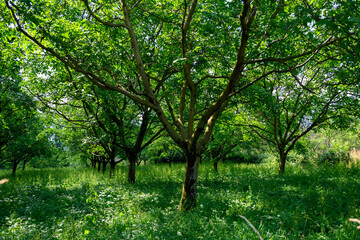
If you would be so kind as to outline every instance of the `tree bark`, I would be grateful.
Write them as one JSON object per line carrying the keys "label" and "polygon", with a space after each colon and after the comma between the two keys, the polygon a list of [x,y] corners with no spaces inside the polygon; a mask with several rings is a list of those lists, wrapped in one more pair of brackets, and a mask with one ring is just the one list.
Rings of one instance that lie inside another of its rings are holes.
{"label": "tree bark", "polygon": [[197,183],[198,175],[198,170],[200,159],[200,157],[196,155],[197,154],[190,152],[185,153],[186,163],[185,178],[184,180],[182,194],[179,207],[180,211],[187,211],[192,210],[196,208]]}
{"label": "tree bark", "polygon": [[128,183],[135,183],[135,176],[136,162],[137,154],[131,153],[127,154],[128,156],[129,165],[128,176]]}
{"label": "tree bark", "polygon": [[285,172],[285,166],[287,155],[286,153],[282,151],[282,152],[279,153],[280,157],[279,166],[279,174],[281,174]]}
{"label": "tree bark", "polygon": [[116,162],[112,159],[110,163],[110,171],[109,175],[110,173],[110,178],[114,177],[115,176],[115,172]]}

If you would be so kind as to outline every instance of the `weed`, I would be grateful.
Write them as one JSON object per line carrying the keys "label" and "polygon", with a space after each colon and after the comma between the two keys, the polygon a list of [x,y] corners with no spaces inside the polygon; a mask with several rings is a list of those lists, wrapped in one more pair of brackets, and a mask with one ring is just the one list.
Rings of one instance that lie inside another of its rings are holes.
{"label": "weed", "polygon": [[[360,217],[360,169],[355,166],[349,167],[344,164],[318,166],[292,163],[288,165],[286,174],[278,175],[273,165],[263,164],[256,165],[227,163],[219,166],[219,173],[214,172],[211,164],[203,163],[200,167],[198,193],[198,208],[192,212],[184,213],[178,210],[184,171],[184,164],[173,164],[171,168],[165,164],[139,166],[137,170],[137,183],[129,185],[126,180],[126,166],[117,168],[116,177],[111,179],[90,169],[49,169],[20,171],[16,177],[11,177],[8,171],[0,171],[0,179],[6,178],[10,181],[0,185],[0,239],[258,239],[258,233],[265,239],[360,239],[360,234],[353,223],[347,219]],[[253,228],[239,216],[245,216],[260,233],[254,232]]]}

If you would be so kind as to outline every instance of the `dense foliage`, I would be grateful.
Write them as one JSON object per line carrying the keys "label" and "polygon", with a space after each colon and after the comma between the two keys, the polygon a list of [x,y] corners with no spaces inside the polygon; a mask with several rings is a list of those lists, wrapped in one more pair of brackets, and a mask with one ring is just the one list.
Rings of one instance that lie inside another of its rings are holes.
{"label": "dense foliage", "polygon": [[[360,218],[360,125],[359,121],[360,79],[360,2],[336,0],[228,0],[224,1],[170,0],[5,0],[0,2],[0,239],[259,239],[244,217],[249,219],[265,239],[360,239],[355,227],[348,218]],[[20,165],[24,169],[14,174]]]}
{"label": "dense foliage", "polygon": [[[197,176],[201,157],[211,139],[219,117],[233,101],[244,103],[243,92],[260,82],[267,82],[277,78],[284,79],[289,88],[305,89],[314,95],[310,97],[300,96],[311,101],[327,105],[328,99],[335,99],[334,92],[347,97],[349,92],[344,86],[358,87],[355,73],[359,71],[356,62],[359,51],[359,3],[355,1],[283,1],[215,1],[200,2],[196,0],[182,1],[99,1],[95,0],[69,1],[17,1],[5,0],[7,19],[12,19],[8,26],[14,27],[30,42],[24,46],[29,62],[37,63],[39,59],[33,58],[34,53],[45,56],[47,62],[36,68],[38,72],[34,76],[44,75],[44,84],[53,78],[60,78],[63,84],[58,85],[59,89],[68,89],[68,85],[76,85],[82,93],[86,92],[89,85],[116,92],[118,96],[113,97],[120,99],[124,96],[145,109],[151,109],[169,136],[182,151],[186,162],[186,168],[180,209],[189,210],[196,207]],[[282,141],[275,140],[280,156],[280,172],[283,172],[286,156],[301,134],[286,131],[291,135],[296,135],[294,139],[281,136]],[[126,153],[128,159],[135,159],[140,150]],[[311,109],[317,109],[315,105],[298,116],[312,115]],[[270,83],[266,90],[270,94],[275,94]],[[317,92],[309,86],[308,82],[314,82]],[[308,66],[316,66],[309,75]],[[97,121],[100,128],[106,132],[104,125]],[[325,77],[327,86],[319,84]],[[318,118],[310,116],[315,124]],[[132,169],[135,161],[129,160]],[[340,75],[341,81],[335,81]],[[67,102],[69,96],[63,96]]]}

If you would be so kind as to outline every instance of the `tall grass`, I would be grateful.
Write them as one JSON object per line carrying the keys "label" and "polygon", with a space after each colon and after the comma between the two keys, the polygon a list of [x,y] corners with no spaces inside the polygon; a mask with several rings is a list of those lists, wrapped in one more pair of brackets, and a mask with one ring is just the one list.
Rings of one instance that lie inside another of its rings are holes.
{"label": "tall grass", "polygon": [[126,167],[117,168],[116,177],[111,179],[90,169],[52,169],[19,171],[17,177],[11,177],[9,172],[0,170],[0,179],[7,178],[11,181],[0,186],[0,239],[258,239],[256,233],[239,215],[245,216],[257,228],[264,239],[360,239],[360,233],[355,224],[346,219],[360,217],[360,169],[356,167],[349,168],[343,165],[315,167],[308,165],[289,165],[285,174],[280,176],[276,172],[276,167],[268,164],[258,165],[244,165],[230,164],[220,165],[218,174],[213,171],[209,163],[200,165],[198,189],[198,208],[192,212],[182,213],[177,210],[180,197],[184,171],[184,165],[174,163],[170,169],[168,165],[146,165],[137,168],[137,182],[132,185],[126,183]]}

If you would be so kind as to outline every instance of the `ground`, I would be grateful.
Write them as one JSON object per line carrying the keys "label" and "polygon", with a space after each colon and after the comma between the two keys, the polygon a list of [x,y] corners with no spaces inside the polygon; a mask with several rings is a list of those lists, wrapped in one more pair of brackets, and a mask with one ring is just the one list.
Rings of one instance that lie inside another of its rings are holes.
{"label": "ground", "polygon": [[137,183],[127,185],[126,166],[117,168],[116,177],[112,179],[91,169],[52,169],[19,171],[17,177],[12,177],[9,171],[0,170],[0,179],[6,178],[10,181],[0,185],[0,239],[224,239],[259,239],[255,232],[241,216],[247,217],[264,239],[360,239],[360,230],[356,229],[357,224],[347,220],[351,218],[360,218],[360,168],[355,166],[350,168],[344,165],[327,166],[288,164],[285,175],[278,175],[276,164],[265,164],[251,165],[227,163],[225,165],[219,164],[219,173],[213,172],[211,164],[205,163],[200,165],[198,189],[198,206],[195,211],[184,213],[178,211],[178,207],[184,173],[184,164],[173,164],[171,168],[167,165],[145,165],[137,168]]}

